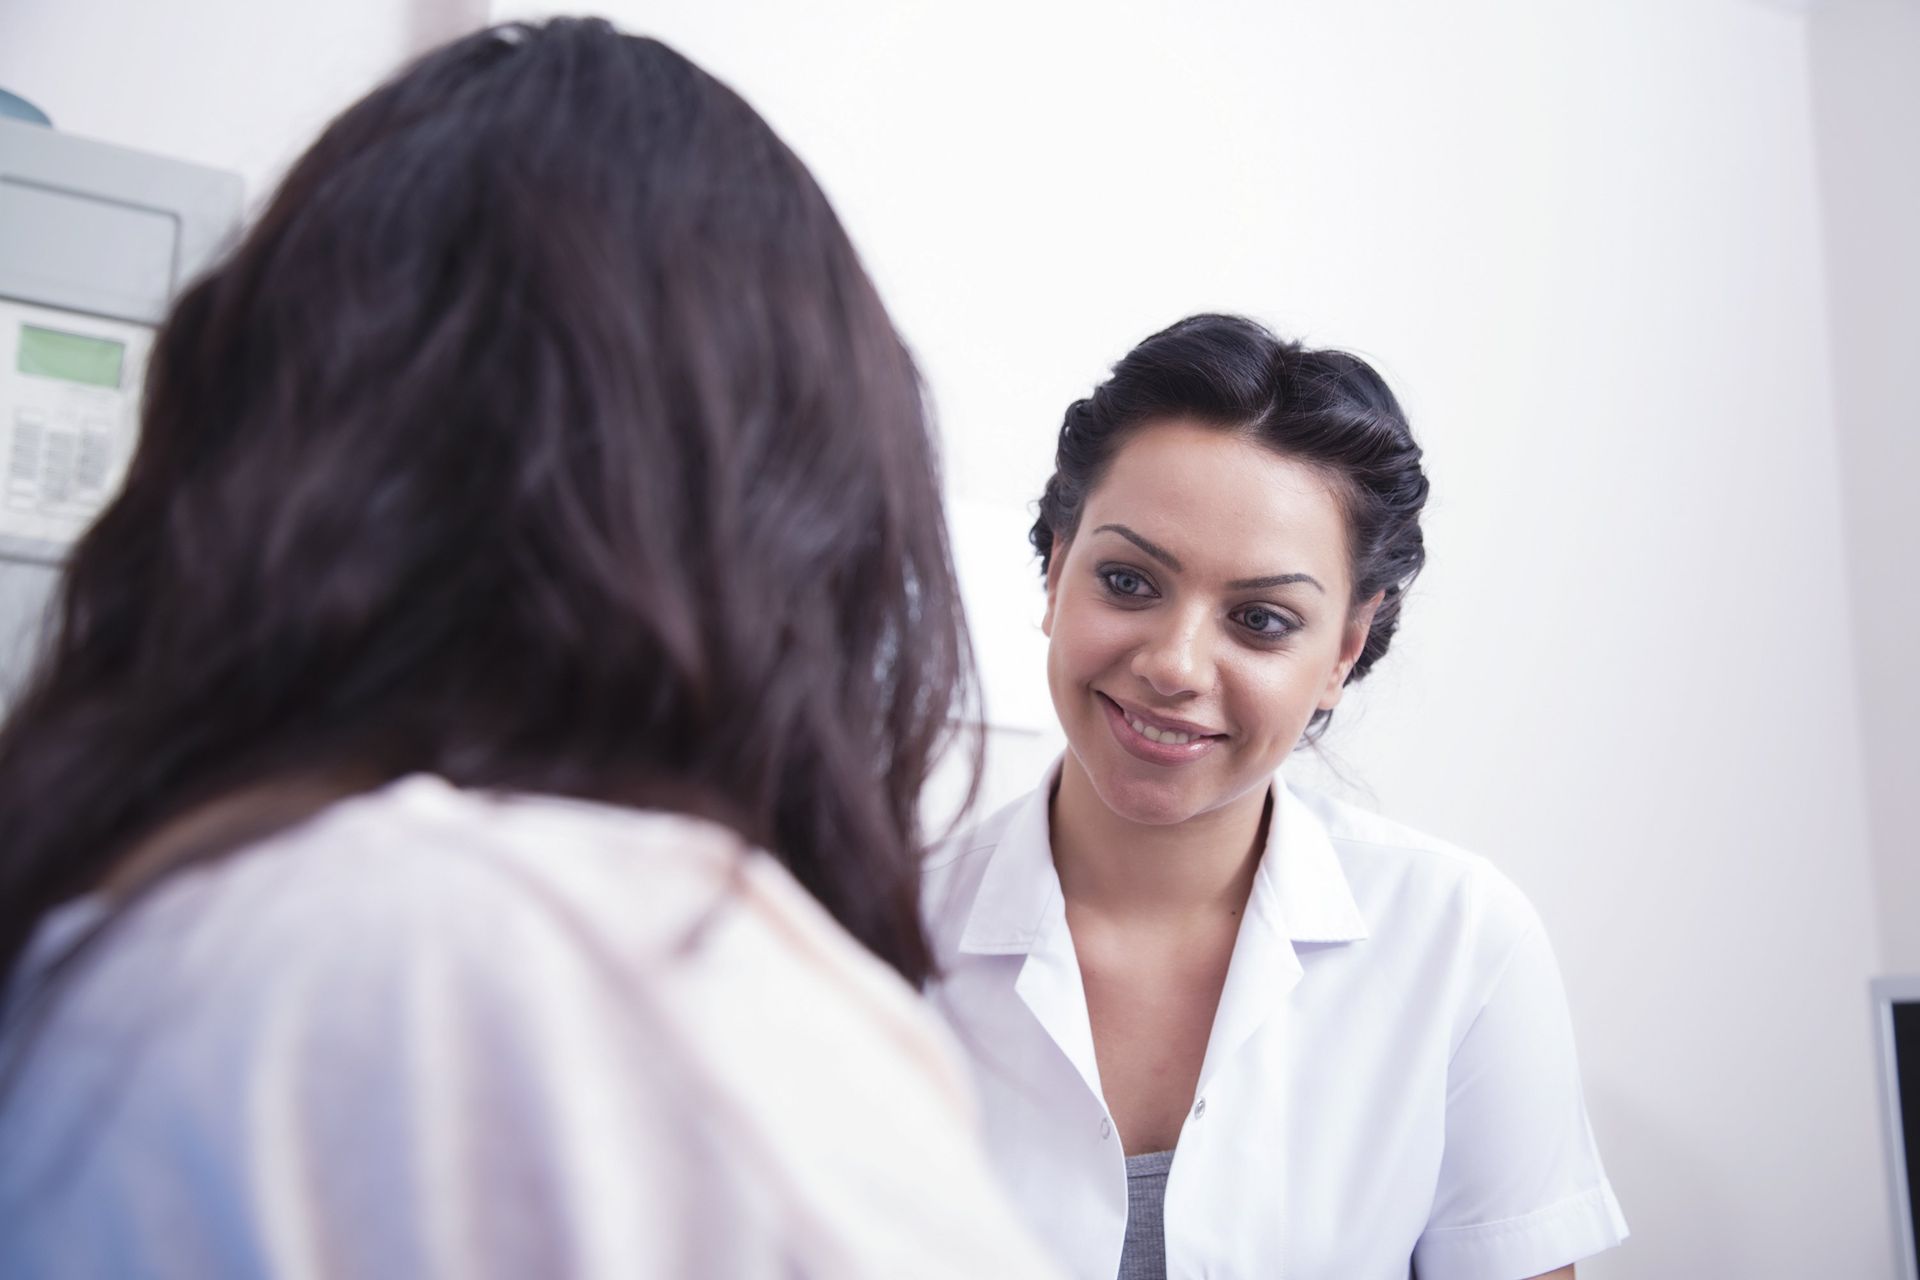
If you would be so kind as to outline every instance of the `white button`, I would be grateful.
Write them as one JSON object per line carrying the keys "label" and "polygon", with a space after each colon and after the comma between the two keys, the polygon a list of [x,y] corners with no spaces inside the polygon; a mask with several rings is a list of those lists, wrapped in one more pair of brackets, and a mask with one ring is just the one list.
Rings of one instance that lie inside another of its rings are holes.
{"label": "white button", "polygon": [[1204,1115],[1206,1108],[1206,1102],[1204,1098],[1200,1098],[1196,1103],[1193,1109],[1193,1116],[1198,1119]]}
{"label": "white button", "polygon": [[1103,1117],[1100,1127],[1100,1136],[1103,1141],[1109,1139],[1111,1132],[1111,1123],[1109,1119]]}

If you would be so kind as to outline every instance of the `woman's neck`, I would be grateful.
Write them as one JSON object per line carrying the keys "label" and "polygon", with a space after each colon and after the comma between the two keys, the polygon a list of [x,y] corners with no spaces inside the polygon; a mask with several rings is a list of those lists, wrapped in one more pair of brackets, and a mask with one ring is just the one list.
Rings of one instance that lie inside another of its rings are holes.
{"label": "woman's neck", "polygon": [[1247,902],[1267,832],[1270,788],[1257,788],[1222,807],[1167,826],[1136,824],[1114,813],[1104,802],[1071,752],[1067,753],[1050,807],[1051,843],[1064,896],[1071,907],[1109,917],[1152,918],[1167,921],[1226,913],[1237,916]]}
{"label": "woman's neck", "polygon": [[188,809],[163,822],[140,839],[127,854],[110,866],[93,889],[113,897],[127,897],[181,866],[233,851],[303,822],[338,801],[378,786],[381,778],[344,773],[304,775],[248,786]]}

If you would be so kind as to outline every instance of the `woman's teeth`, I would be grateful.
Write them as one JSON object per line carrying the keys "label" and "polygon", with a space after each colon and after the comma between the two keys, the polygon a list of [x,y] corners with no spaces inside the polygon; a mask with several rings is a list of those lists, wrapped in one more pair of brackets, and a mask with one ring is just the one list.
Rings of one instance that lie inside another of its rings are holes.
{"label": "woman's teeth", "polygon": [[1161,730],[1148,725],[1141,721],[1132,717],[1126,717],[1128,725],[1150,741],[1166,744],[1185,744],[1194,740],[1197,735]]}

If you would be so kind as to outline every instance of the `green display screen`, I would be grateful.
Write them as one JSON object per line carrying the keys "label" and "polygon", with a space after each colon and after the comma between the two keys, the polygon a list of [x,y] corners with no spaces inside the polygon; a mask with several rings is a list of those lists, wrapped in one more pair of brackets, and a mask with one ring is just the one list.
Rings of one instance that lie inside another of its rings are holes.
{"label": "green display screen", "polygon": [[21,373],[64,380],[92,386],[116,389],[120,386],[125,349],[124,344],[110,340],[68,333],[22,324],[17,367]]}

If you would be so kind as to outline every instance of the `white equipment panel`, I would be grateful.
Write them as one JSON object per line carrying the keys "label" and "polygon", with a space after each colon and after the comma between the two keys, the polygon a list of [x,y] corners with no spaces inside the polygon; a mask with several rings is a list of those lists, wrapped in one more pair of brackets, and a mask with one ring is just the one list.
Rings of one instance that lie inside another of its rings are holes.
{"label": "white equipment panel", "polygon": [[129,461],[138,430],[139,393],[153,331],[149,327],[0,298],[0,405],[6,406],[0,424],[0,464],[5,466],[5,487],[0,493],[0,536],[19,551],[40,547],[53,556],[85,530],[118,487]]}
{"label": "white equipment panel", "polygon": [[59,568],[76,540],[116,493],[137,443],[140,393],[154,332],[177,293],[211,262],[239,225],[243,188],[238,175],[66,134],[37,124],[0,118],[0,477],[0,705],[10,700],[40,635]]}

